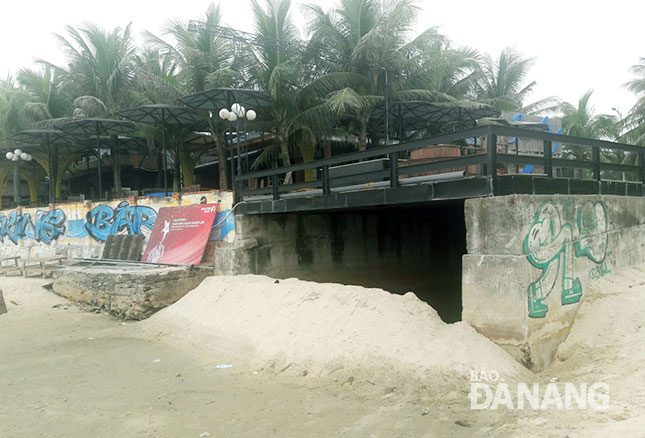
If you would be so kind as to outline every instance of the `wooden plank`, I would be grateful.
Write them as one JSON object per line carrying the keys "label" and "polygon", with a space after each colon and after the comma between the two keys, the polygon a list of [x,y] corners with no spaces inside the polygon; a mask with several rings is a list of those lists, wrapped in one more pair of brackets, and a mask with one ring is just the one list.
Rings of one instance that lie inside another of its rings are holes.
{"label": "wooden plank", "polygon": [[119,253],[119,251],[123,241],[124,235],[109,235],[105,243],[102,255],[102,258],[109,259],[116,259]]}
{"label": "wooden plank", "polygon": [[141,256],[141,252],[144,242],[144,235],[111,235],[107,238],[101,259],[139,261]]}
{"label": "wooden plank", "polygon": [[143,247],[144,245],[144,235],[133,235],[131,240],[131,244],[129,250],[126,260],[133,261],[140,261]]}
{"label": "wooden plank", "polygon": [[22,259],[22,273],[23,277],[27,277],[29,272],[34,272],[41,273],[42,278],[49,276],[54,272],[51,266],[47,267],[47,263],[58,262],[66,260],[66,257],[58,256],[55,257],[36,257],[26,258]]}
{"label": "wooden plank", "polygon": [[66,260],[66,257],[62,256],[56,256],[54,257],[33,257],[25,258],[21,259],[23,263],[23,265],[26,263],[38,263],[45,262],[45,263],[57,261],[61,261]]}
{"label": "wooden plank", "polygon": [[129,251],[132,244],[133,240],[131,235],[123,235],[119,245],[117,253],[115,259],[120,260],[128,260]]}

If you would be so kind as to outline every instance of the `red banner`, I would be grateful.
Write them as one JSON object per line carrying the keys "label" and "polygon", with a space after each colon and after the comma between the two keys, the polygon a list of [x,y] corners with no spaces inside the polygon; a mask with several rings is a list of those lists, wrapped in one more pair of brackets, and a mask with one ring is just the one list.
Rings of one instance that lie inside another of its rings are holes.
{"label": "red banner", "polygon": [[200,264],[204,251],[219,204],[215,204],[201,204],[178,207],[164,207],[159,209],[154,226],[148,241],[143,257],[143,262],[156,263]]}

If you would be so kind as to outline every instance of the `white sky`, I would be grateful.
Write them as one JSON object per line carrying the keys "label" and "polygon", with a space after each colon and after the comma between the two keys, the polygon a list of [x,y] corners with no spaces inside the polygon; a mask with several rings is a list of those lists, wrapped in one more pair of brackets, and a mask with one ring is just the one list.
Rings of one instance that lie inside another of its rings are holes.
{"label": "white sky", "polygon": [[[588,89],[595,89],[592,101],[598,112],[611,113],[613,106],[623,113],[627,112],[635,100],[633,95],[620,86],[631,78],[627,69],[645,55],[642,32],[645,3],[637,0],[589,1],[558,0],[526,1],[495,0],[441,1],[424,0],[418,3],[423,8],[418,25],[418,31],[437,24],[458,45],[468,45],[495,56],[506,46],[514,46],[525,55],[537,58],[529,77],[539,82],[529,101],[553,95],[573,103]],[[108,29],[133,22],[134,33],[138,38],[145,29],[158,33],[168,18],[200,19],[208,4],[208,0],[114,0],[104,1],[82,0],[10,0],[2,3],[3,23],[0,27],[0,75],[4,77],[22,67],[31,66],[34,58],[42,58],[55,63],[63,63],[64,59],[51,33],[64,33],[63,25],[70,24],[76,26],[89,21]],[[250,0],[230,0],[221,2],[225,25],[251,32]],[[317,3],[329,6],[336,2],[317,0],[304,1],[295,0],[296,23],[303,24],[298,3]]]}

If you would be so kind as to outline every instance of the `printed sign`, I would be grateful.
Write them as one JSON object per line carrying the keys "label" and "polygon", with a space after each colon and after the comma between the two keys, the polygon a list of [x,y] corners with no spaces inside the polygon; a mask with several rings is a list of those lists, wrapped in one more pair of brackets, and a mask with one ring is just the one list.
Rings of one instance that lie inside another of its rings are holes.
{"label": "printed sign", "polygon": [[160,208],[143,257],[143,262],[156,263],[200,264],[203,254],[219,204],[202,204],[178,207],[168,207]]}

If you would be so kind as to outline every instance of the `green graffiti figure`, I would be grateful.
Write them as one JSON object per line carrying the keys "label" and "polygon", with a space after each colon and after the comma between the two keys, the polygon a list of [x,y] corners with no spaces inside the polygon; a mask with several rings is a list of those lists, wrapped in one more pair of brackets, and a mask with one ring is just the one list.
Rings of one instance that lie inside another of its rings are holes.
{"label": "green graffiti figure", "polygon": [[607,230],[607,215],[604,205],[600,203],[591,203],[589,202],[582,205],[577,214],[577,225],[580,238],[575,244],[575,248],[576,256],[582,256],[586,257],[597,264],[603,263],[607,254],[607,243],[608,239]]}
{"label": "green graffiti figure", "polygon": [[537,211],[534,222],[524,241],[524,252],[529,262],[535,267],[542,270],[540,277],[528,287],[528,308],[530,317],[538,318],[545,317],[548,307],[544,302],[559,280],[562,293],[561,299],[563,305],[579,302],[582,295],[582,286],[579,278],[573,276],[573,260],[575,247],[575,256],[584,256],[596,263],[602,263],[605,257],[607,248],[607,216],[603,205],[599,203],[586,203],[578,210],[577,221],[577,236],[579,240],[574,243],[574,229],[571,224],[564,222],[557,207],[551,202],[546,202]]}
{"label": "green graffiti figure", "polygon": [[573,238],[572,225],[562,222],[559,211],[553,203],[547,201],[538,211],[533,224],[524,242],[524,251],[530,263],[535,267],[543,270],[538,280],[529,285],[528,296],[529,316],[534,317],[545,317],[548,308],[544,301],[560,278],[562,286],[562,301],[569,303],[578,301],[583,293],[579,278],[573,278],[571,271],[573,255],[570,244]]}

